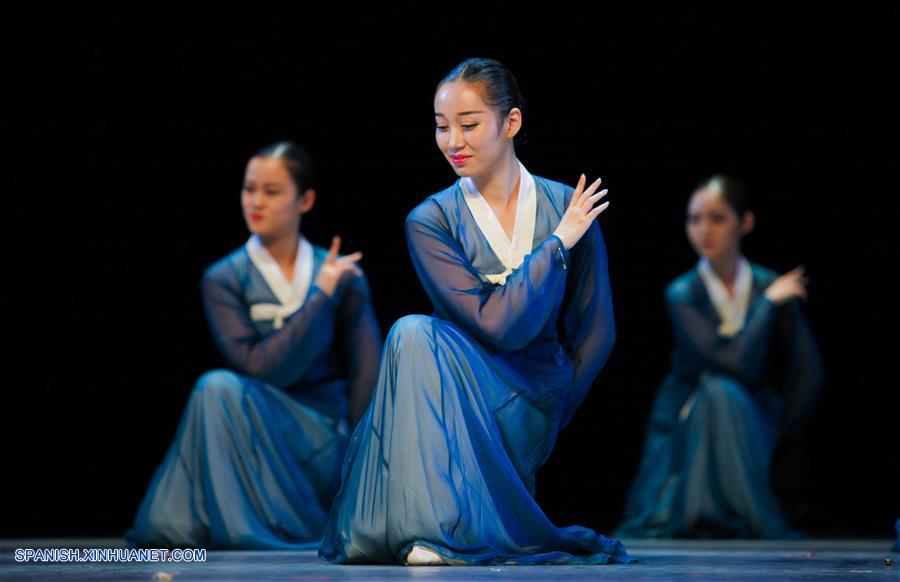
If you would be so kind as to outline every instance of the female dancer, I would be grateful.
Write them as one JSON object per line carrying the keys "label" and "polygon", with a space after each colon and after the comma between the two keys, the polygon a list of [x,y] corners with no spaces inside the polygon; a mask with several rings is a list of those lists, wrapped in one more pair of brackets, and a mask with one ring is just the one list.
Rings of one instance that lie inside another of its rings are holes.
{"label": "female dancer", "polygon": [[286,549],[318,545],[339,480],[339,468],[350,432],[349,423],[358,419],[367,405],[379,366],[381,340],[365,279],[356,264],[362,253],[338,257],[340,241],[335,237],[329,250],[313,246],[300,233],[301,217],[311,209],[316,199],[309,156],[293,143],[281,142],[256,152],[247,165],[240,202],[251,237],[245,245],[211,266],[202,277],[203,302],[214,340],[233,370],[208,371],[195,385],[174,442],[152,481],[128,537],[132,544],[221,548]]}
{"label": "female dancer", "polygon": [[436,309],[433,316],[404,316],[391,329],[372,403],[350,441],[340,487],[319,555],[336,563],[472,564],[503,563],[599,563],[632,561],[621,544],[581,527],[556,528],[534,502],[534,475],[552,451],[558,430],[568,423],[612,349],[614,332],[605,247],[595,219],[609,204],[594,206],[607,191],[596,192],[599,179],[586,189],[583,175],[576,189],[530,174],[515,156],[514,139],[521,128],[523,101],[513,76],[500,62],[473,58],[458,65],[438,86],[434,100],[437,145],[460,178],[454,185],[424,200],[405,220],[408,245],[416,271]]}
{"label": "female dancer", "polygon": [[753,537],[776,538],[793,535],[785,521],[769,482],[769,465],[778,437],[799,430],[815,402],[824,375],[816,344],[796,299],[807,297],[803,268],[797,268],[782,276],[747,260],[740,254],[741,239],[753,229],[755,219],[742,186],[726,176],[715,176],[701,185],[689,200],[686,227],[688,238],[701,259],[698,265],[669,284],[665,296],[676,340],[672,369],[659,391],[647,430],[643,461],[627,502],[626,519],[616,533],[628,537]]}

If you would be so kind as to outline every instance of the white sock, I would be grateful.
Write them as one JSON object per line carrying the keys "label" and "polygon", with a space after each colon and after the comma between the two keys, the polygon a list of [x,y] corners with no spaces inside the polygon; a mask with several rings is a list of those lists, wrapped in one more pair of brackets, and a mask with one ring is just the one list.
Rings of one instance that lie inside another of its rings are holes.
{"label": "white sock", "polygon": [[414,546],[407,555],[405,559],[405,564],[409,566],[426,566],[449,565],[469,565],[461,560],[446,558],[434,551],[424,546]]}

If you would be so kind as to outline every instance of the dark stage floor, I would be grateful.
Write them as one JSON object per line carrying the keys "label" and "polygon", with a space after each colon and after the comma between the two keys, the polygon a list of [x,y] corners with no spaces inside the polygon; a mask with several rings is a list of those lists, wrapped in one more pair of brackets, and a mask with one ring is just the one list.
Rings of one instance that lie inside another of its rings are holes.
{"label": "dark stage floor", "polygon": [[1,540],[0,579],[61,580],[390,580],[401,578],[426,578],[430,580],[550,580],[625,579],[633,581],[685,578],[705,580],[843,580],[859,578],[900,581],[900,564],[887,564],[886,559],[896,562],[900,555],[890,553],[890,540],[727,541],[625,541],[631,553],[640,560],[639,564],[627,566],[451,567],[334,566],[318,560],[314,552],[209,552],[203,563],[17,563],[14,558],[15,548],[108,548],[123,547],[120,539],[75,539]]}

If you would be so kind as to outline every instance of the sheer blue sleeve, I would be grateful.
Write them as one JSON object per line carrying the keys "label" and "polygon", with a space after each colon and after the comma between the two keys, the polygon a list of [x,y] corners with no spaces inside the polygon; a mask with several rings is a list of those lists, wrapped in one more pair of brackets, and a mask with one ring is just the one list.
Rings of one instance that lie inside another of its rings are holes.
{"label": "sheer blue sleeve", "polygon": [[310,287],[306,301],[301,308],[285,320],[283,327],[263,337],[259,335],[249,316],[249,310],[242,300],[237,279],[208,271],[204,275],[202,283],[202,296],[207,319],[215,343],[227,361],[235,370],[280,387],[290,386],[300,379],[321,354],[323,349],[331,343],[334,331],[333,320],[335,301],[314,285]]}
{"label": "sheer blue sleeve", "polygon": [[580,241],[573,247],[568,286],[571,290],[564,313],[564,335],[563,344],[575,367],[573,385],[569,392],[561,421],[561,427],[566,426],[575,410],[583,400],[597,375],[610,356],[615,340],[615,329],[606,249],[599,224],[595,221]]}
{"label": "sheer blue sleeve", "polygon": [[822,361],[812,332],[804,316],[798,301],[795,298],[782,307],[783,317],[780,323],[780,332],[787,346],[787,373],[785,393],[785,413],[782,426],[784,432],[789,434],[797,431],[806,423],[817,401],[825,376]]}
{"label": "sheer blue sleeve", "polygon": [[342,336],[341,345],[348,384],[348,394],[351,422],[354,426],[368,407],[372,391],[376,382],[380,364],[382,341],[381,333],[371,302],[369,288],[365,277],[348,278],[347,286],[341,306]]}
{"label": "sheer blue sleeve", "polygon": [[747,315],[744,326],[735,336],[727,337],[719,335],[716,325],[697,309],[682,292],[671,286],[666,290],[666,302],[672,323],[676,344],[682,353],[698,361],[699,368],[731,375],[749,387],[756,385],[763,377],[765,359],[771,345],[772,331],[777,309],[774,303],[765,297],[760,298]]}
{"label": "sheer blue sleeve", "polygon": [[504,285],[497,286],[482,280],[456,240],[452,237],[445,215],[435,202],[426,201],[410,214],[405,225],[408,245],[413,264],[426,292],[438,313],[469,333],[484,345],[496,351],[513,351],[528,345],[542,329],[555,306],[556,297],[564,289],[566,252],[561,241],[553,235],[536,247],[519,268],[509,275]]}

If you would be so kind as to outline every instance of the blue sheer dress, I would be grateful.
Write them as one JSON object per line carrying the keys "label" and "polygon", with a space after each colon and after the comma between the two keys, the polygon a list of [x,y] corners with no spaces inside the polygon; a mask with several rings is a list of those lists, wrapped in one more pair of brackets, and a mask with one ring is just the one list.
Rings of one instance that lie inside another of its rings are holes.
{"label": "blue sheer dress", "polygon": [[554,527],[534,500],[535,474],[551,453],[559,430],[567,424],[609,355],[615,339],[605,246],[597,222],[569,254],[553,233],[572,195],[572,188],[528,173],[522,166],[515,239],[528,250],[518,265],[506,264],[507,250],[479,227],[494,215],[483,213],[483,199],[465,178],[425,200],[409,214],[405,224],[409,249],[415,269],[436,310],[432,316],[414,315],[399,319],[389,333],[371,405],[352,436],[342,473],[342,485],[331,513],[319,556],[336,563],[402,563],[414,545],[426,547],[446,558],[472,564],[608,563],[632,561],[621,544],[583,527]]}
{"label": "blue sheer dress", "polygon": [[[214,340],[232,369],[213,370],[203,375],[193,388],[174,441],[152,479],[127,538],[133,545],[198,546],[219,549],[293,549],[318,547],[331,503],[339,484],[340,467],[350,432],[350,423],[359,418],[367,404],[377,375],[382,341],[364,277],[344,276],[331,298],[312,283],[328,251],[309,245],[310,268],[306,265],[307,289],[302,304],[285,307],[285,296],[278,293],[272,262],[261,266],[250,259],[249,243],[208,268],[202,282],[203,302]],[[295,277],[300,277],[300,252]]]}
{"label": "blue sheer dress", "polygon": [[822,363],[814,339],[796,299],[777,306],[763,295],[777,274],[750,262],[751,283],[743,327],[734,335],[720,334],[722,321],[697,268],[685,273],[668,286],[665,295],[675,339],[671,370],[659,389],[646,431],[642,462],[626,503],[625,520],[615,533],[624,537],[726,537],[779,538],[799,535],[788,526],[769,481],[770,461],[779,438],[799,432],[817,399],[823,379]]}

